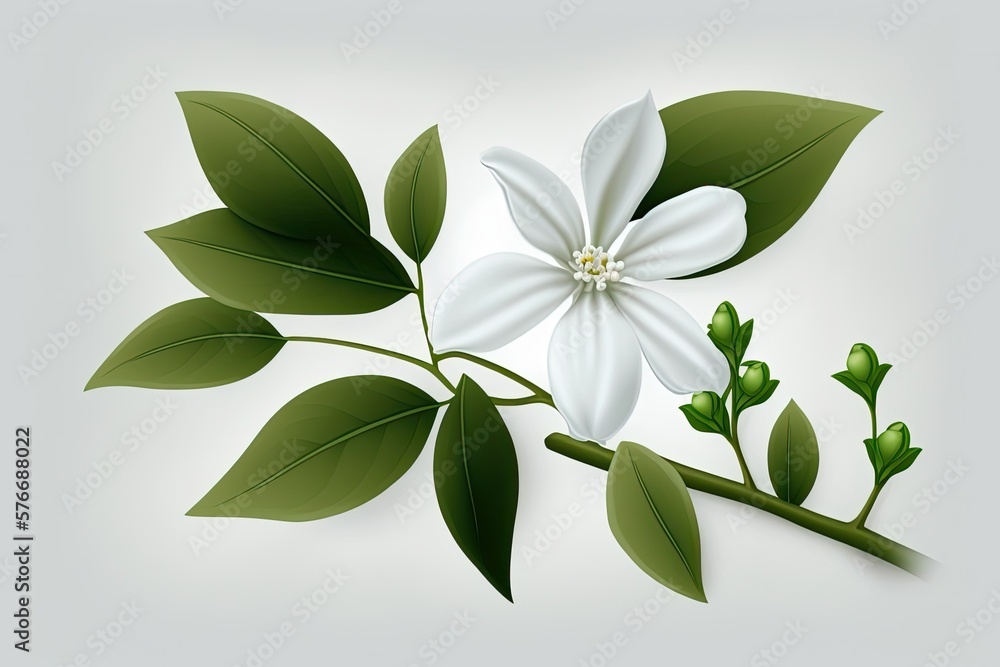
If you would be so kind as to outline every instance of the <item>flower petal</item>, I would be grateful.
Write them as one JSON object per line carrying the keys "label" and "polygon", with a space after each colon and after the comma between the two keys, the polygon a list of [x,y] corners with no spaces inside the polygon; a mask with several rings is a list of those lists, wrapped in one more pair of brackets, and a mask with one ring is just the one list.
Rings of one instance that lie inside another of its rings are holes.
{"label": "flower petal", "polygon": [[462,270],[443,291],[435,306],[431,336],[433,347],[439,353],[458,350],[476,353],[490,351],[503,346],[527,332],[550,314],[578,288],[570,272],[518,253],[499,253],[481,258]]}
{"label": "flower petal", "polygon": [[481,162],[491,171],[503,190],[511,216],[524,237],[536,247],[550,254],[559,262],[565,262],[570,259],[573,252],[581,249],[585,241],[582,217],[576,201],[566,184],[556,175],[538,162],[516,151],[501,146],[483,152]]}
{"label": "flower petal", "polygon": [[676,302],[652,290],[623,283],[617,283],[607,292],[622,312],[635,333],[647,362],[660,382],[673,393],[684,394],[706,391],[723,392],[729,381],[729,371],[726,359],[711,342],[704,329]]}
{"label": "flower petal", "polygon": [[556,326],[549,346],[548,367],[551,388],[556,407],[566,420],[573,437],[604,442],[616,434],[628,420],[637,403],[641,382],[641,353],[636,337],[621,313],[604,294],[592,291],[582,293]]}
{"label": "flower petal", "polygon": [[746,203],[742,195],[732,189],[713,186],[704,186],[681,194],[655,207],[629,231],[615,257],[624,261],[626,275],[645,281],[684,276],[716,265],[735,255],[744,244],[748,232],[745,219]]}
{"label": "flower petal", "polygon": [[648,91],[645,96],[627,104],[608,114],[596,125],[585,142],[582,157],[582,180],[591,233],[591,243],[607,249],[623,231],[662,167],[666,149],[666,135],[651,95]]}

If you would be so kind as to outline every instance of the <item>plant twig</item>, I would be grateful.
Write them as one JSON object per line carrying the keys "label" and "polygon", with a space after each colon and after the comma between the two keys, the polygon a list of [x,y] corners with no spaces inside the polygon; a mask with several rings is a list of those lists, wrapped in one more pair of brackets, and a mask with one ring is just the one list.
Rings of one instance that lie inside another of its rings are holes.
{"label": "plant twig", "polygon": [[[731,480],[663,458],[678,471],[688,488],[745,504],[777,516],[816,533],[855,548],[920,577],[926,576],[937,563],[933,559],[866,528],[831,518],[782,500],[776,497]],[[614,452],[593,442],[578,441],[561,434],[554,434],[545,439],[547,448],[562,455],[603,470],[609,470]]]}

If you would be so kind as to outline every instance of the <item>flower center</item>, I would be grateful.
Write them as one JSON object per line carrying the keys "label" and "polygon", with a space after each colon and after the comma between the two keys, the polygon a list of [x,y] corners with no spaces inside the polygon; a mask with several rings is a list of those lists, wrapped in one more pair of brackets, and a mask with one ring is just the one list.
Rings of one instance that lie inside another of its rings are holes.
{"label": "flower center", "polygon": [[618,282],[621,277],[620,273],[625,266],[623,261],[615,261],[613,257],[604,251],[602,247],[587,245],[581,250],[573,253],[573,261],[569,264],[574,271],[574,279],[584,283],[584,289],[588,291],[595,288],[599,291],[605,291],[608,282]]}

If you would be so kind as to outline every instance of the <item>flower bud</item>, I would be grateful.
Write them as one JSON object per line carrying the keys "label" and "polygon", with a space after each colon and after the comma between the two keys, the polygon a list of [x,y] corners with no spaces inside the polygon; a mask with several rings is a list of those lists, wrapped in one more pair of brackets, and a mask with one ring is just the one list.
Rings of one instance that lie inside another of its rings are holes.
{"label": "flower bud", "polygon": [[740,379],[740,386],[744,393],[750,396],[756,395],[765,385],[769,379],[769,370],[766,364],[759,362],[753,362],[747,369],[744,374]]}
{"label": "flower bud", "polygon": [[910,434],[906,425],[901,422],[896,422],[889,426],[877,439],[877,444],[883,461],[887,462],[891,460],[899,453],[909,448],[910,440]]}
{"label": "flower bud", "polygon": [[700,392],[692,396],[691,404],[697,412],[706,417],[712,418],[715,413],[717,405],[716,400],[716,396],[711,392]]}
{"label": "flower bud", "polygon": [[722,303],[718,308],[712,319],[711,326],[711,330],[717,340],[724,342],[732,342],[735,332],[739,327],[739,319],[734,307],[728,301]]}
{"label": "flower bud", "polygon": [[847,369],[855,379],[861,382],[867,382],[871,377],[874,370],[879,364],[878,357],[872,348],[866,344],[858,343],[853,346],[846,363]]}

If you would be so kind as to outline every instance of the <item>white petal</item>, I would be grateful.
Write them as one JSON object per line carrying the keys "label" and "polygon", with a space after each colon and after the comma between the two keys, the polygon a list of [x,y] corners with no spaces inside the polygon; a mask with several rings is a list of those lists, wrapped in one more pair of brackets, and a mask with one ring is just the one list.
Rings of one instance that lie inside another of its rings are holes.
{"label": "white petal", "polygon": [[604,293],[583,292],[556,326],[549,348],[548,367],[551,388],[556,407],[566,420],[573,437],[604,442],[616,434],[628,420],[637,403],[641,382],[641,353],[636,337],[620,311]]}
{"label": "white petal", "polygon": [[720,351],[712,344],[705,331],[682,307],[672,300],[652,290],[617,282],[608,292],[635,332],[644,355],[655,375],[666,388],[677,394],[687,394],[702,391],[723,392],[729,381],[729,371],[727,361]]}
{"label": "white petal", "polygon": [[524,237],[536,247],[552,255],[557,261],[564,262],[569,260],[573,251],[579,250],[584,244],[584,229],[581,214],[576,201],[566,184],[556,175],[538,162],[516,151],[501,147],[497,147],[483,152],[481,162],[491,171],[503,190],[511,216]]}
{"label": "white petal", "polygon": [[431,336],[433,347],[439,353],[458,350],[476,353],[490,351],[503,346],[527,332],[551,313],[576,290],[577,284],[569,272],[533,258],[516,253],[499,253],[479,259],[461,271],[442,293],[435,306]]}
{"label": "white petal", "polygon": [[746,240],[747,228],[745,219],[746,203],[742,195],[732,189],[713,186],[704,186],[681,194],[657,206],[636,223],[625,238],[616,256],[625,262],[625,274],[644,281],[685,276],[719,264],[737,253]]}
{"label": "white petal", "polygon": [[648,91],[645,96],[623,106],[604,117],[595,127],[586,140],[582,156],[582,180],[591,232],[591,243],[608,248],[623,231],[662,167],[666,149],[665,132],[651,95]]}

